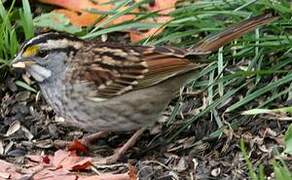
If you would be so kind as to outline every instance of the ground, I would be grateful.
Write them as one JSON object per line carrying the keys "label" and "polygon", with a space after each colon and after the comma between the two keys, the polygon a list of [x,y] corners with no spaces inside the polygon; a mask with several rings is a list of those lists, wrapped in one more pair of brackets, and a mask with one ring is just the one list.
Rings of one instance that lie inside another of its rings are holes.
{"label": "ground", "polygon": [[[192,179],[242,179],[248,177],[248,170],[239,145],[242,137],[248,151],[249,157],[253,164],[263,164],[266,175],[272,176],[273,169],[269,161],[283,148],[281,141],[281,137],[284,133],[288,125],[287,121],[268,120],[264,117],[251,118],[239,127],[235,129],[227,128],[220,138],[210,136],[210,133],[214,131],[216,127],[216,123],[206,116],[201,118],[174,139],[168,142],[169,135],[177,130],[179,125],[190,113],[196,109],[196,103],[200,104],[199,99],[201,95],[196,95],[196,98],[182,102],[184,106],[181,113],[186,115],[176,117],[176,123],[168,127],[166,120],[173,108],[172,104],[154,128],[146,132],[134,148],[129,151],[119,164],[108,166],[96,166],[102,171],[119,172],[123,172],[127,171],[127,162],[135,165],[138,170],[141,179]],[[1,110],[0,133],[4,135],[12,131],[13,133],[3,138],[1,145],[2,153],[1,158],[10,162],[21,164],[25,161],[24,155],[45,153],[46,154],[52,154],[57,150],[54,146],[54,140],[64,140],[69,141],[77,138],[81,138],[86,132],[76,128],[69,128],[61,125],[51,108],[45,103],[40,94],[21,89],[14,85],[14,76],[7,76],[6,83],[1,86]],[[113,149],[123,144],[130,135],[130,134],[113,134],[108,137],[100,140],[90,148],[88,152],[81,155],[96,157],[112,153]],[[21,126],[16,126],[10,130],[11,122],[18,121]]]}
{"label": "ground", "polygon": [[[198,1],[188,0],[177,3],[171,14],[172,20],[163,28],[149,24],[145,26],[137,21],[127,22],[130,27],[138,27],[144,30],[158,27],[163,32],[144,41],[139,44],[162,45],[186,48],[190,47],[204,37],[212,33],[218,32],[224,28],[255,15],[262,14],[268,7],[280,14],[280,18],[271,24],[263,26],[235,41],[227,44],[224,48],[212,54],[208,58],[209,66],[194,77],[195,83],[190,83],[175,97],[154,127],[146,131],[136,145],[128,151],[124,157],[117,163],[112,165],[95,165],[86,170],[71,170],[66,173],[89,176],[105,172],[116,174],[127,173],[134,169],[141,180],[156,179],[163,180],[178,179],[255,179],[251,169],[258,175],[264,174],[267,179],[275,179],[275,162],[284,162],[291,171],[291,157],[282,153],[285,148],[284,136],[292,118],[288,111],[276,111],[280,108],[291,106],[291,47],[291,4],[285,1],[260,1],[238,0]],[[31,166],[48,164],[49,157],[56,156],[56,152],[66,153],[68,150],[60,151],[55,145],[56,140],[71,141],[89,134],[84,130],[62,125],[62,118],[56,117],[53,111],[45,102],[36,83],[30,80],[20,72],[11,69],[9,63],[17,51],[18,44],[31,37],[54,27],[80,36],[124,43],[128,44],[130,40],[128,33],[123,31],[126,24],[93,31],[89,28],[69,29],[68,22],[59,23],[60,26],[52,26],[54,21],[46,22],[48,13],[42,18],[38,16],[51,11],[56,6],[47,6],[43,4],[31,3],[31,10],[18,1],[9,14],[3,19],[4,10],[0,8],[0,38],[6,39],[0,43],[0,179],[8,179],[11,174],[5,172],[6,161],[12,166],[18,167],[12,171],[21,174],[25,180],[31,178],[40,170],[35,169],[29,172],[22,171]],[[76,156],[100,158],[112,154],[114,150],[124,144],[133,132],[113,134],[97,141],[85,152],[78,152]],[[254,115],[244,115],[243,111],[257,108],[265,108],[265,110],[276,110]],[[12,2],[3,0],[5,9],[9,9]],[[141,19],[151,15],[142,13]],[[17,17],[23,12],[25,17]],[[41,163],[36,159],[41,157]],[[114,33],[108,33],[112,31],[119,31]]]}

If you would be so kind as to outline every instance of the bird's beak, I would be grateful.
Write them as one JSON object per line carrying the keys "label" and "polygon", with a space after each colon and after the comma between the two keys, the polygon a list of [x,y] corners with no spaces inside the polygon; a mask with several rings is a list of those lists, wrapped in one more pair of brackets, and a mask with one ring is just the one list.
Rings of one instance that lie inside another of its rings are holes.
{"label": "bird's beak", "polygon": [[36,62],[36,60],[31,57],[27,58],[22,58],[24,57],[18,58],[17,57],[11,62],[11,66],[14,68],[18,68],[25,69],[25,71],[32,76],[35,80],[39,82],[43,82],[45,79],[49,78],[52,74],[52,72],[44,67],[43,67]]}
{"label": "bird's beak", "polygon": [[14,59],[11,64],[13,68],[19,68],[23,69],[27,68],[27,67],[32,65],[36,63],[30,59]]}
{"label": "bird's beak", "polygon": [[20,68],[24,69],[26,66],[25,62],[15,62],[17,63],[13,63],[12,66],[14,68]]}

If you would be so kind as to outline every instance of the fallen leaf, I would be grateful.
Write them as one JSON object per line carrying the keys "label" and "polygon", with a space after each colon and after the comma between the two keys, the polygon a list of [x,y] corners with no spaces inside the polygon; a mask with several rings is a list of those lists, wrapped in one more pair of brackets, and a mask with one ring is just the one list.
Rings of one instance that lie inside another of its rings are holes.
{"label": "fallen leaf", "polygon": [[46,164],[50,164],[50,158],[48,156],[44,156],[43,158],[42,156],[42,162]]}
{"label": "fallen leaf", "polygon": [[50,12],[52,13],[42,14],[39,16],[34,18],[34,25],[38,27],[43,27],[65,32],[72,33],[76,33],[81,31],[82,29],[79,27],[78,27],[71,25],[70,20],[63,14],[56,12]]}
{"label": "fallen leaf", "polygon": [[44,169],[41,171],[36,173],[33,177],[33,179],[51,180],[61,180],[59,179],[66,180],[74,180],[78,179],[78,176],[68,171],[66,171],[62,169],[58,169],[53,171],[49,169]]}
{"label": "fallen leaf", "polygon": [[32,140],[34,136],[33,135],[26,127],[22,126],[21,127],[22,132],[23,131],[26,138],[30,141]]}
{"label": "fallen leaf", "polygon": [[0,139],[0,155],[3,155],[4,153],[4,145],[3,140]]}
{"label": "fallen leaf", "polygon": [[[101,12],[111,11],[115,7],[114,4],[110,3],[109,4],[109,0],[98,0],[98,3],[94,3],[93,1],[87,0],[78,0],[80,1],[72,0],[39,0],[40,2],[50,4],[56,5],[64,8],[66,9],[62,9],[56,10],[54,11],[64,15],[69,19],[71,23],[75,26],[81,27],[94,25],[96,22],[101,16],[101,14],[93,13],[91,13],[88,11],[93,10]],[[126,15],[126,19],[132,19],[135,17],[132,15]],[[122,17],[119,18],[123,19]]]}
{"label": "fallen leaf", "polygon": [[10,173],[0,172],[0,178],[7,179],[11,178],[10,177]]}
{"label": "fallen leaf", "polygon": [[[158,12],[159,16],[155,18],[154,18],[153,22],[154,21],[157,23],[162,23],[164,24],[168,22],[172,19],[169,15],[169,13],[173,11],[175,9],[175,5],[177,1],[178,0],[155,0],[153,4],[154,5],[149,5],[148,9],[152,12]],[[153,28],[143,33],[136,31],[134,31],[130,32],[130,37],[132,42],[137,42],[141,40],[152,36],[157,35],[162,32],[164,28],[162,27],[158,28]]]}
{"label": "fallen leaf", "polygon": [[18,179],[22,176],[21,175],[18,171],[17,173],[17,168],[19,168],[18,166],[7,162],[3,160],[0,160],[0,177],[1,179],[7,177],[11,179]]}
{"label": "fallen leaf", "polygon": [[87,177],[81,177],[80,180],[132,180],[134,179],[130,179],[129,175],[126,173],[124,174],[105,174]]}
{"label": "fallen leaf", "polygon": [[[97,25],[103,22],[102,15],[103,17],[103,12],[111,12],[115,7],[114,1],[106,0],[100,0],[96,1],[86,0],[82,0],[78,1],[74,0],[39,0],[40,2],[55,5],[66,9],[59,9],[52,11],[57,14],[61,14],[68,18],[70,23],[74,26],[79,27],[84,27],[91,26],[95,24]],[[171,20],[169,13],[175,9],[175,5],[178,0],[155,0],[150,3],[146,5],[146,10],[152,12],[158,13],[158,17],[147,19],[142,22],[164,24]],[[164,27],[158,28],[152,28],[145,32],[140,32],[136,30],[126,30],[130,32],[130,38],[132,42],[137,42],[141,40],[158,34],[163,31]],[[132,20],[136,17],[134,13],[138,13],[141,11],[137,8],[131,11],[132,14],[126,14],[119,17],[107,24],[107,26],[119,24],[128,21]],[[50,18],[53,18],[47,15],[46,15],[41,15],[45,17],[39,18],[36,24],[42,27],[48,27],[56,30],[67,31],[66,28],[54,27],[56,25],[53,23],[48,24],[47,21],[51,22]],[[121,7],[116,11],[122,11],[129,7]],[[141,2],[141,0],[135,0],[136,3]],[[46,23],[41,23],[43,18],[43,21]],[[109,14],[108,17],[112,17]],[[98,19],[100,21],[97,23]]]}
{"label": "fallen leaf", "polygon": [[92,165],[91,162],[91,158],[86,158],[76,163],[72,166],[72,170],[75,171],[82,171],[87,169]]}
{"label": "fallen leaf", "polygon": [[40,2],[48,4],[56,5],[73,11],[82,12],[89,9],[89,8],[93,8],[102,11],[112,10],[112,6],[109,2],[109,0],[98,0],[98,4],[94,3],[94,1],[86,0],[77,0],[79,1],[73,0],[39,0]]}
{"label": "fallen leaf", "polygon": [[4,154],[6,154],[10,151],[14,144],[13,141],[11,141],[5,146],[4,150]]}
{"label": "fallen leaf", "polygon": [[84,27],[94,25],[94,24],[100,16],[97,16],[97,15],[85,12],[79,14],[76,12],[64,9],[60,9],[52,12],[58,14],[63,15],[70,21],[73,26],[78,27]]}
{"label": "fallen leaf", "polygon": [[12,122],[9,127],[5,135],[7,137],[8,137],[18,131],[21,127],[21,125],[19,121],[16,120]]}
{"label": "fallen leaf", "polygon": [[137,171],[135,167],[130,164],[129,165],[129,170],[128,174],[130,178],[130,180],[137,180],[138,179],[137,176]]}
{"label": "fallen leaf", "polygon": [[53,141],[50,139],[45,139],[43,140],[35,141],[33,142],[35,146],[41,148],[45,149],[53,147]]}
{"label": "fallen leaf", "polygon": [[178,163],[174,168],[174,170],[178,171],[176,172],[181,172],[185,171],[188,167],[188,165],[186,160],[183,156],[182,159],[181,157]]}
{"label": "fallen leaf", "polygon": [[59,168],[63,165],[61,163],[69,156],[70,152],[65,151],[61,150],[59,150],[55,152],[54,155],[52,162],[53,166],[57,168]]}
{"label": "fallen leaf", "polygon": [[39,163],[43,161],[43,156],[37,155],[28,155],[24,156],[28,159],[30,159],[28,160],[36,163]]}
{"label": "fallen leaf", "polygon": [[77,156],[75,152],[67,152],[63,150],[57,150],[53,156],[49,155],[41,156],[43,155],[27,155],[26,158],[25,164],[20,167],[2,160],[0,160],[0,179],[31,179],[54,180],[60,180],[58,179],[67,180],[121,180],[134,180],[132,177],[137,177],[132,175],[130,176],[134,171],[130,169],[129,173],[117,174],[109,174],[93,175],[85,176],[84,172],[82,175],[72,171],[81,171],[87,169],[91,166],[92,157],[83,157]]}
{"label": "fallen leaf", "polygon": [[71,151],[84,152],[88,152],[88,148],[79,141],[77,140],[72,140],[74,141],[70,143],[68,147],[68,150]]}
{"label": "fallen leaf", "polygon": [[75,152],[71,151],[67,152],[68,151],[58,150],[59,151],[55,152],[52,162],[53,166],[58,169],[59,168],[60,168],[71,171],[72,170],[84,170],[88,168],[91,164],[91,162],[92,158],[88,157],[83,157],[77,156]]}

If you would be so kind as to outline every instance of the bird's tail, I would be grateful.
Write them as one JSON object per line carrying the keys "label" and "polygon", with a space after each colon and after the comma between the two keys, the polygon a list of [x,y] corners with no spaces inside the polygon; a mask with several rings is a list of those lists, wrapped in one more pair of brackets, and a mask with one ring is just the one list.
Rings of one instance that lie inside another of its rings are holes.
{"label": "bird's tail", "polygon": [[243,35],[244,34],[253,30],[258,26],[267,24],[277,19],[279,17],[272,12],[269,13],[265,13],[265,14],[250,18],[232,26],[216,34],[211,35],[207,37],[200,41],[191,48],[190,48],[188,53],[186,54],[189,55],[199,55],[208,54],[219,48],[225,44]]}

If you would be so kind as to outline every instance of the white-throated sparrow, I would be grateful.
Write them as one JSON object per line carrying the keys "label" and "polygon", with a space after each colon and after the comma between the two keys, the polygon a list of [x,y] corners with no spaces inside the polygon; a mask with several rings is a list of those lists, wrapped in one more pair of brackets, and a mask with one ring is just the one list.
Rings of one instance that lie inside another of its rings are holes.
{"label": "white-throated sparrow", "polygon": [[84,41],[74,37],[58,33],[49,33],[36,36],[22,45],[19,52],[13,62],[13,67],[24,68],[39,84],[42,94],[46,100],[52,107],[57,114],[65,119],[67,124],[79,127],[89,131],[126,131],[151,126],[157,119],[180,88],[191,77],[205,64],[192,62],[186,58],[190,55],[195,55],[208,54],[227,43],[249,31],[253,30],[256,26],[268,23],[276,18],[272,13],[267,13],[244,21],[217,34],[209,37],[200,42],[188,51],[182,49],[167,47],[137,46],[115,44],[92,41]]}

